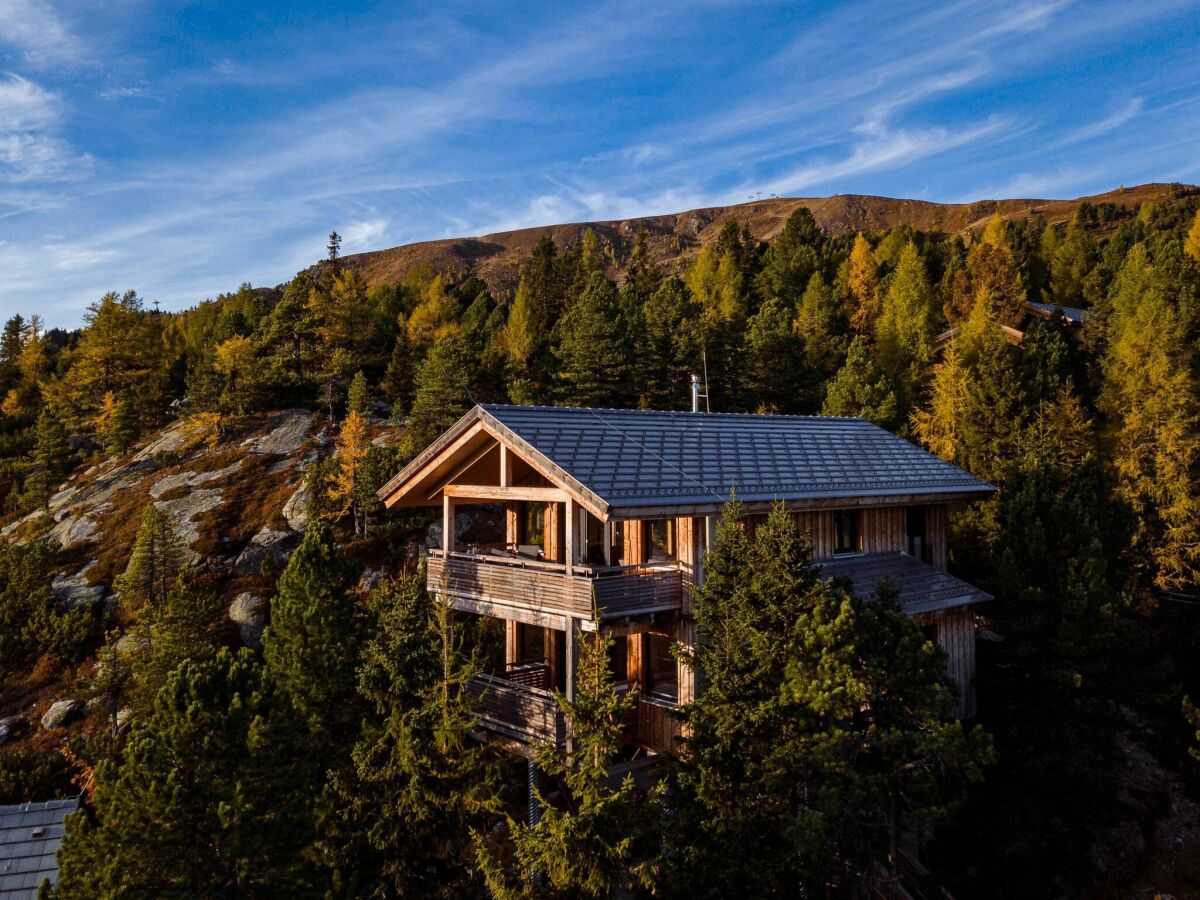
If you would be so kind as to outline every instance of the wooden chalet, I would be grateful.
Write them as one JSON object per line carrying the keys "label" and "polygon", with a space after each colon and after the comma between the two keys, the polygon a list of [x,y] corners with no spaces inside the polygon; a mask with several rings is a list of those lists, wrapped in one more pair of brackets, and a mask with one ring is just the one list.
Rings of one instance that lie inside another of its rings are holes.
{"label": "wooden chalet", "polygon": [[[693,698],[696,679],[670,652],[674,642],[690,644],[694,636],[689,587],[704,580],[703,555],[731,491],[736,489],[748,527],[756,527],[775,502],[783,501],[809,538],[824,573],[850,579],[856,592],[867,594],[886,579],[899,590],[899,602],[948,653],[950,673],[961,689],[961,715],[973,715],[974,605],[990,597],[946,572],[946,505],[986,498],[993,487],[864,420],[845,418],[477,405],[385,485],[379,495],[389,507],[442,506],[442,547],[428,552],[428,587],[458,611],[504,620],[504,662],[475,680],[481,727],[525,754],[537,741],[564,741],[567,729],[552,690],[572,696],[579,632],[599,627],[615,637],[612,664],[619,687],[637,687],[637,720],[630,722],[630,741],[652,751],[671,747],[678,727],[669,710]],[[464,535],[458,511],[483,505],[495,513],[495,533]]]}

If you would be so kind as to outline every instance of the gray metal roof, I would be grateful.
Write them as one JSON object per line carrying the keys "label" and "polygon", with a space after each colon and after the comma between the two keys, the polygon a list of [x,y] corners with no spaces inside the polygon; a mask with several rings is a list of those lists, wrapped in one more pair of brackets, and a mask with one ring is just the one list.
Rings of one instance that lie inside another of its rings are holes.
{"label": "gray metal roof", "polygon": [[948,573],[903,553],[889,553],[853,555],[819,563],[821,574],[831,578],[844,577],[851,580],[854,594],[864,597],[872,595],[882,582],[889,581],[899,591],[897,599],[903,611],[913,615],[992,600],[991,595]]}
{"label": "gray metal roof", "polygon": [[63,841],[65,817],[79,809],[78,797],[44,802],[5,806],[0,806],[0,900],[32,900],[37,897],[39,886],[45,878],[56,884],[57,870],[56,853]]}
{"label": "gray metal roof", "polygon": [[709,505],[726,501],[734,488],[740,501],[800,500],[907,495],[967,494],[988,495],[994,488],[963,470],[866,421],[854,418],[492,405],[483,405],[475,410],[501,424],[612,507]]}

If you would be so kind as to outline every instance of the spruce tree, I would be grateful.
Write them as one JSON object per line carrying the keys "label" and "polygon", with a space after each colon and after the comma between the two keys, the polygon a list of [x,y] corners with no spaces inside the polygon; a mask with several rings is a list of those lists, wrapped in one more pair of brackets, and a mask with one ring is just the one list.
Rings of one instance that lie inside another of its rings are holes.
{"label": "spruce tree", "polygon": [[876,862],[894,854],[897,837],[909,830],[924,832],[951,809],[991,757],[989,739],[979,730],[968,735],[949,715],[954,692],[946,676],[943,657],[928,645],[917,626],[885,597],[859,598],[821,578],[809,562],[809,548],[798,534],[793,517],[779,504],[751,538],[739,524],[740,509],[731,503],[705,560],[706,579],[693,595],[698,639],[684,658],[705,688],[682,712],[691,732],[669,779],[669,793],[675,813],[667,833],[668,884],[672,893],[729,896],[751,883],[760,895],[793,895],[834,883],[848,892],[867,877]]}
{"label": "spruce tree", "polygon": [[794,308],[805,290],[812,275],[821,269],[826,239],[808,207],[800,206],[790,215],[778,237],[769,246],[763,258],[762,271],[758,274],[757,287],[763,299],[776,298],[786,307]]}
{"label": "spruce tree", "polygon": [[639,402],[644,408],[659,409],[678,408],[685,399],[691,373],[699,374],[702,362],[701,311],[684,282],[675,275],[665,279],[647,300],[642,311],[643,326],[638,335],[637,361],[642,365]]}
{"label": "spruce tree", "polygon": [[65,430],[60,420],[48,407],[44,407],[37,421],[34,454],[34,460],[38,467],[43,496],[39,498],[43,503],[48,505],[50,497],[70,470],[71,453]]}
{"label": "spruce tree", "polygon": [[70,818],[61,854],[58,896],[65,898],[321,896],[302,850],[311,842],[312,825],[304,799],[287,777],[296,762],[285,724],[278,716],[278,700],[247,650],[236,656],[224,649],[210,662],[186,662],[168,676],[145,722],[135,725],[120,756],[99,762],[89,810]]}
{"label": "spruce tree", "polygon": [[561,784],[562,798],[554,802],[540,795],[541,820],[534,826],[508,819],[508,829],[512,846],[501,852],[481,836],[476,841],[491,896],[499,898],[542,897],[603,897],[626,896],[655,886],[663,823],[660,792],[641,793],[628,774],[616,787],[610,785],[610,770],[620,749],[626,715],[635,701],[631,695],[616,692],[609,666],[609,652],[613,639],[597,629],[581,635],[575,700],[557,696],[568,723],[570,743],[566,749],[547,745],[536,754],[545,775]]}
{"label": "spruce tree", "polygon": [[118,398],[104,438],[106,447],[111,454],[116,455],[122,454],[131,449],[138,436],[139,426],[134,405],[128,394],[123,394]]}
{"label": "spruce tree", "polygon": [[413,385],[413,363],[411,346],[408,340],[406,321],[400,320],[392,353],[382,382],[380,386],[386,400],[392,404],[392,416],[397,419],[406,414],[411,404]]}
{"label": "spruce tree", "polygon": [[755,410],[790,413],[804,410],[804,388],[809,376],[804,364],[806,360],[802,344],[793,327],[791,308],[786,306],[775,296],[766,300],[748,322],[745,343],[743,383],[743,396]]}
{"label": "spruce tree", "polygon": [[620,316],[619,296],[615,285],[601,274],[593,274],[559,325],[561,338],[556,352],[559,362],[560,399],[565,405],[595,407],[620,407],[631,392],[627,370],[628,348],[624,325]]}
{"label": "spruce tree", "polygon": [[851,342],[843,365],[828,385],[822,409],[823,415],[860,417],[888,429],[897,429],[902,421],[895,388],[887,374],[878,366],[865,339],[857,335]]}
{"label": "spruce tree", "polygon": [[402,448],[406,455],[414,455],[460,418],[468,410],[470,403],[470,374],[467,369],[465,356],[456,340],[448,338],[437,343],[417,370],[413,403]]}
{"label": "spruce tree", "polygon": [[356,690],[366,707],[361,734],[352,748],[350,768],[332,774],[336,813],[330,822],[324,844],[344,891],[373,896],[461,896],[479,889],[471,839],[472,831],[484,829],[499,810],[496,757],[471,736],[471,698],[465,687],[475,667],[452,628],[450,612],[426,590],[423,570],[380,588],[369,599],[374,635],[363,646]]}
{"label": "spruce tree", "polygon": [[344,737],[356,714],[353,703],[355,669],[359,631],[353,602],[347,592],[351,584],[350,574],[335,543],[331,529],[323,522],[310,523],[303,539],[281,575],[271,605],[271,621],[263,636],[263,655],[268,675],[293,707],[301,723],[311,732],[317,752]]}

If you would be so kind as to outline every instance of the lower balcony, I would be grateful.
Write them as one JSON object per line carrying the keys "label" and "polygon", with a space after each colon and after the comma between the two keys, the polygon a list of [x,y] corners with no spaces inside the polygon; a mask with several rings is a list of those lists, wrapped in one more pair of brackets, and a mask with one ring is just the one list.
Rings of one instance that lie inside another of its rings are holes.
{"label": "lower balcony", "polygon": [[574,566],[569,574],[565,566],[510,554],[431,551],[427,563],[427,582],[430,592],[448,597],[454,607],[462,610],[564,629],[568,619],[591,620],[594,606],[602,620],[679,611],[682,595],[682,576],[676,564],[620,567],[598,567]]}
{"label": "lower balcony", "polygon": [[545,670],[531,666],[526,669],[506,672],[505,676],[489,674],[476,675],[470,682],[469,690],[475,699],[475,715],[478,722],[484,729],[525,747],[530,747],[546,743],[561,745],[566,740],[566,724],[563,712],[556,700],[553,692],[545,687]]}

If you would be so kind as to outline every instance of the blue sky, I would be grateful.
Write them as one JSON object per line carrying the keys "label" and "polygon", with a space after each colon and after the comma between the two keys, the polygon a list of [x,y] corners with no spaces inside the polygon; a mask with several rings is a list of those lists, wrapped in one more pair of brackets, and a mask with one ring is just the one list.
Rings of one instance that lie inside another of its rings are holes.
{"label": "blue sky", "polygon": [[344,252],[539,224],[671,212],[765,195],[819,196],[850,191],[956,202],[990,196],[1072,197],[1145,181],[1200,181],[1200,3],[1164,0],[901,3],[633,2],[521,3],[140,2],[136,0],[0,0],[0,315],[40,313],[50,325],[75,326],[85,306],[108,290],[133,289],[167,309],[186,306],[242,283],[277,284],[321,255],[331,227],[345,235]]}

